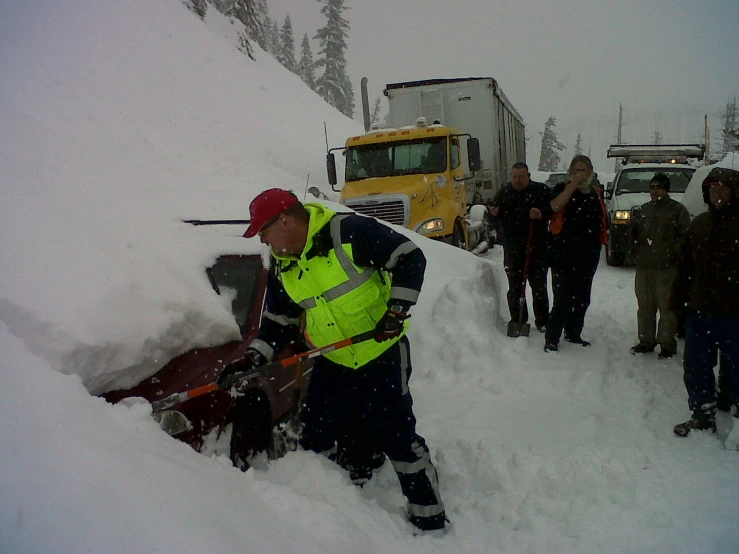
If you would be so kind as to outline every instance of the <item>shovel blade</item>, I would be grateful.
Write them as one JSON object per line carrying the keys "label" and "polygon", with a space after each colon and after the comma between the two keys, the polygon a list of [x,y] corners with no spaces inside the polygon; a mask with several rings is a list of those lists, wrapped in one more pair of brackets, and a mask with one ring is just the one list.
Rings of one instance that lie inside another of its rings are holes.
{"label": "shovel blade", "polygon": [[518,322],[514,321],[509,321],[507,329],[507,336],[514,338],[522,336],[528,337],[530,332],[530,324],[528,323],[519,324]]}

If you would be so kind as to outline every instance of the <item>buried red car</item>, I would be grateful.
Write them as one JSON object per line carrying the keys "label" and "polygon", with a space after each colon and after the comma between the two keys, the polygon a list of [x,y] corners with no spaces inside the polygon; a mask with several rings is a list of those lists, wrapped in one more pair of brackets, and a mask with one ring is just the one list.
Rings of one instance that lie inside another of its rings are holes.
{"label": "buried red car", "polygon": [[[200,450],[206,436],[215,429],[221,429],[228,423],[234,423],[234,434],[239,433],[239,440],[231,442],[231,458],[235,464],[243,466],[249,453],[266,451],[271,456],[275,457],[284,446],[275,441],[274,426],[288,419],[293,409],[296,375],[296,367],[280,367],[258,372],[239,387],[240,394],[234,397],[227,391],[218,390],[181,402],[171,410],[155,411],[154,416],[170,434]],[[241,331],[241,340],[214,347],[194,349],[175,358],[155,374],[130,389],[109,391],[102,396],[107,400],[114,403],[130,397],[142,397],[152,403],[184,391],[189,391],[216,381],[224,366],[243,357],[248,346],[257,334],[261,320],[267,277],[267,272],[259,255],[238,255],[220,256],[214,265],[206,270],[210,282],[218,295],[228,290],[233,295],[232,311]],[[309,378],[310,368],[306,363],[305,378]]]}

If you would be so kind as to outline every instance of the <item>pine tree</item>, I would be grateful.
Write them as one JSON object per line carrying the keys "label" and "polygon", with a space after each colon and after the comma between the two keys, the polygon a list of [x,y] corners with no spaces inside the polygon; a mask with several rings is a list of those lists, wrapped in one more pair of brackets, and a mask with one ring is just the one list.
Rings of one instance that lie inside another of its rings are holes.
{"label": "pine tree", "polygon": [[344,4],[344,0],[317,0],[324,5],[320,12],[326,17],[326,25],[317,31],[315,38],[320,42],[320,56],[316,63],[316,67],[324,67],[324,72],[316,81],[317,92],[330,104],[349,117],[353,117],[354,107],[354,94],[351,82],[346,73],[346,65],[345,52],[347,48],[346,40],[348,37],[349,23],[341,16],[347,8]]}
{"label": "pine tree", "polygon": [[248,38],[256,42],[262,49],[266,50],[265,29],[265,23],[268,12],[265,0],[236,0],[234,10],[234,15],[244,24]]}
{"label": "pine tree", "polygon": [[717,115],[722,123],[721,138],[721,143],[719,159],[723,158],[727,154],[734,151],[739,145],[737,138],[739,134],[739,115],[737,112],[737,97],[735,96],[728,100],[724,111]]}
{"label": "pine tree", "polygon": [[272,55],[275,59],[278,59],[281,53],[281,49],[280,32],[278,24],[276,20],[272,20],[269,37],[270,41],[269,46],[269,50]]}
{"label": "pine tree", "polygon": [[192,11],[197,14],[200,18],[204,20],[207,10],[207,0],[184,0],[184,4]]}
{"label": "pine tree", "polygon": [[264,27],[265,45],[264,49],[276,59],[278,57],[280,50],[280,38],[279,29],[276,21],[273,21],[270,16],[266,16]]}
{"label": "pine tree", "polygon": [[581,135],[582,134],[578,133],[574,149],[574,154],[575,156],[583,154],[582,153],[582,142]]}
{"label": "pine tree", "polygon": [[372,106],[370,110],[370,125],[376,124],[380,124],[382,108],[381,110],[381,97],[378,96],[374,101]]}
{"label": "pine tree", "polygon": [[277,59],[281,64],[293,73],[297,73],[297,63],[295,57],[295,44],[292,24],[289,14],[285,18],[280,34],[280,52]]}
{"label": "pine tree", "polygon": [[307,33],[305,33],[301,45],[301,57],[297,67],[297,73],[301,78],[312,90],[316,90],[316,83],[314,70],[315,66],[312,53],[309,39]]}
{"label": "pine tree", "polygon": [[545,128],[542,134],[542,138],[540,158],[538,171],[557,171],[560,161],[559,152],[565,149],[565,146],[558,140],[553,128],[556,126],[556,119],[550,116],[545,124]]}

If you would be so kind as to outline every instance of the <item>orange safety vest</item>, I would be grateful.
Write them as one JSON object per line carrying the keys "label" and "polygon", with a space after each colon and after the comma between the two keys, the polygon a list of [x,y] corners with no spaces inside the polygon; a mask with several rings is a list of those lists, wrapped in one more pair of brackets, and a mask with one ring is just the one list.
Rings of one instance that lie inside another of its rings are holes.
{"label": "orange safety vest", "polygon": [[[608,240],[608,224],[606,207],[605,206],[602,195],[602,188],[595,186],[592,187],[597,191],[597,195],[602,211],[602,226],[600,240],[603,245],[607,244]],[[567,204],[563,208],[553,214],[550,224],[550,232],[554,235],[558,235],[562,230],[564,223],[564,217]]]}

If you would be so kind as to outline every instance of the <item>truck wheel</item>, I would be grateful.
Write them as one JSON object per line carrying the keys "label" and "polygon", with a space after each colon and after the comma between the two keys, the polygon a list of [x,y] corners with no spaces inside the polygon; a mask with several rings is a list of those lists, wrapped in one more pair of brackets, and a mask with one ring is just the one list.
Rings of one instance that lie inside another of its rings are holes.
{"label": "truck wheel", "polygon": [[274,450],[271,415],[271,411],[268,400],[262,394],[252,394],[236,400],[232,405],[226,420],[232,424],[232,431],[230,449],[230,457],[234,466],[245,471],[251,466],[251,461],[254,456],[262,452],[270,453]]}
{"label": "truck wheel", "polygon": [[624,265],[625,257],[625,253],[620,253],[612,252],[610,246],[610,242],[606,242],[606,261],[609,266],[619,267]]}
{"label": "truck wheel", "polygon": [[460,222],[456,220],[454,227],[452,237],[452,245],[467,251],[467,245],[466,243],[464,230]]}

